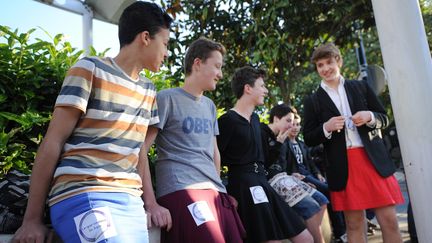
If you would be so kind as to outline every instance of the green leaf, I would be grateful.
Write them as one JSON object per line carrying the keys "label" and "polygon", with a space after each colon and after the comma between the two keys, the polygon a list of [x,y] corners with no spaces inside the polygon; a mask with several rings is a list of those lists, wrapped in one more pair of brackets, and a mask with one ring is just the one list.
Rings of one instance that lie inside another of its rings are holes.
{"label": "green leaf", "polygon": [[6,101],[7,100],[7,96],[4,94],[0,94],[0,104]]}
{"label": "green leaf", "polygon": [[56,47],[62,40],[64,36],[63,34],[58,34],[54,37],[53,42]]}
{"label": "green leaf", "polygon": [[0,134],[0,154],[2,154],[5,150],[6,152],[8,141],[9,141],[9,137],[8,134],[3,131],[1,131]]}

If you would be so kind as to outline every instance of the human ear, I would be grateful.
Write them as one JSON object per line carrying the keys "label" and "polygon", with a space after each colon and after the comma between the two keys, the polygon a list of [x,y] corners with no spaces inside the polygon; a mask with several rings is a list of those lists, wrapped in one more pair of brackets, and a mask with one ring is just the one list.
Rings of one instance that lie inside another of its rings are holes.
{"label": "human ear", "polygon": [[140,37],[141,41],[145,44],[144,45],[148,46],[150,43],[150,35],[148,31],[144,31],[140,33]]}
{"label": "human ear", "polygon": [[198,71],[200,68],[201,63],[201,59],[199,58],[195,58],[192,65],[192,69],[195,71]]}
{"label": "human ear", "polygon": [[250,91],[252,88],[249,84],[245,84],[244,87],[244,93],[250,93]]}
{"label": "human ear", "polygon": [[339,57],[337,61],[338,67],[341,68],[343,64],[343,62],[342,58]]}

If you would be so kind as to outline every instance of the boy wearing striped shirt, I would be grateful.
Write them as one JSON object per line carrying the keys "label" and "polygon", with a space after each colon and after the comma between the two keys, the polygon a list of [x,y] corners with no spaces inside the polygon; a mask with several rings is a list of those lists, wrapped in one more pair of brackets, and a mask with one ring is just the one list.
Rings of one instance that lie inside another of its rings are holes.
{"label": "boy wearing striped shirt", "polygon": [[114,58],[86,57],[80,60],[68,71],[56,103],[51,122],[45,137],[37,153],[33,169],[28,204],[23,224],[14,237],[14,242],[43,242],[48,232],[42,221],[44,205],[47,196],[54,229],[64,242],[148,242],[147,221],[141,197],[142,184],[138,166],[139,154],[148,126],[159,122],[155,97],[156,91],[152,82],[138,74],[143,68],[157,72],[167,55],[167,46],[169,38],[169,27],[173,19],[155,4],[146,2],[135,2],[125,9],[119,22],[120,53]]}

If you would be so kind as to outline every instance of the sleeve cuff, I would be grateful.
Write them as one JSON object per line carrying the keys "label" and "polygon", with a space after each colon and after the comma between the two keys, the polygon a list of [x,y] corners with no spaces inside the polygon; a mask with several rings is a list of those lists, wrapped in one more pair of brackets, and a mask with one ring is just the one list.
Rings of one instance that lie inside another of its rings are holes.
{"label": "sleeve cuff", "polygon": [[367,123],[366,124],[368,127],[373,128],[376,126],[376,119],[373,112],[369,111],[371,116],[371,120]]}
{"label": "sleeve cuff", "polygon": [[324,134],[327,139],[331,139],[332,135],[332,132],[325,131],[327,130],[325,128],[323,123],[323,130]]}

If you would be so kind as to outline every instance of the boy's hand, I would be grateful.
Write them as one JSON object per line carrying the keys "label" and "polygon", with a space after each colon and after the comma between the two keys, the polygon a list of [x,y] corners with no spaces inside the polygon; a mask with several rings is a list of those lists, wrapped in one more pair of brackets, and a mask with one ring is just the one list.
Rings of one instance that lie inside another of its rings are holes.
{"label": "boy's hand", "polygon": [[316,186],[313,184],[309,182],[307,182],[308,185],[313,188],[316,189]]}
{"label": "boy's hand", "polygon": [[326,122],[324,123],[324,127],[326,131],[330,133],[331,132],[336,131],[340,132],[341,129],[343,129],[345,123],[345,119],[344,116],[336,116],[331,118]]}
{"label": "boy's hand", "polygon": [[172,225],[172,221],[171,216],[169,210],[163,207],[156,203],[155,204],[149,205],[146,206],[147,220],[148,228],[152,227],[152,223],[154,226],[162,228],[165,227],[168,232],[171,229]]}
{"label": "boy's hand", "polygon": [[302,180],[306,177],[298,173],[294,172],[293,174],[292,172],[292,176],[296,177],[297,179]]}
{"label": "boy's hand", "polygon": [[28,222],[24,222],[21,227],[17,230],[12,240],[13,243],[22,243],[29,242],[42,243],[46,242],[51,243],[53,234],[43,223],[38,223]]}
{"label": "boy's hand", "polygon": [[372,117],[371,118],[371,113],[368,111],[357,111],[351,118],[352,122],[353,120],[354,125],[358,127],[363,125],[371,121]]}
{"label": "boy's hand", "polygon": [[289,129],[284,132],[279,132],[279,133],[276,138],[277,141],[281,143],[284,143],[286,139],[287,138],[289,133]]}
{"label": "boy's hand", "polygon": [[317,177],[321,182],[326,182],[326,179],[320,174],[318,174]]}

